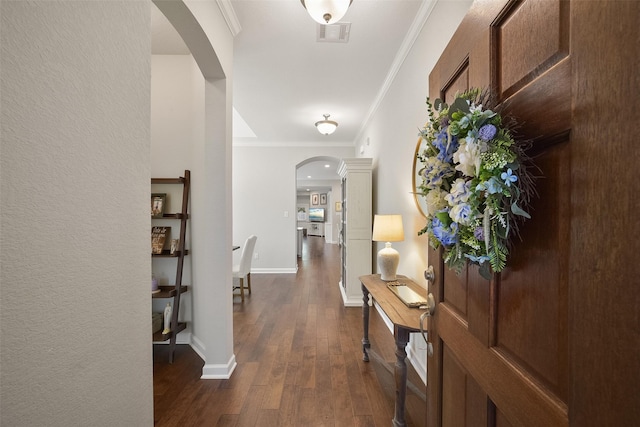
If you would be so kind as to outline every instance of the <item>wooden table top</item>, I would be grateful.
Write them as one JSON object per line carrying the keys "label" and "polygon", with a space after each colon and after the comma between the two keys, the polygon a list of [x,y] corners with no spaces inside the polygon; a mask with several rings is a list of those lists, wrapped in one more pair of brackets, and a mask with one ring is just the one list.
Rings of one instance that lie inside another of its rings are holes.
{"label": "wooden table top", "polygon": [[[404,304],[387,286],[388,282],[382,281],[378,273],[373,275],[366,275],[358,277],[360,280],[394,325],[400,326],[413,332],[420,332],[420,317],[426,310],[415,308],[411,308]],[[397,275],[397,281],[408,286],[416,292],[426,297],[427,293],[426,289],[420,286],[405,276],[401,275]],[[425,323],[429,320],[425,320],[424,328],[428,327]]]}

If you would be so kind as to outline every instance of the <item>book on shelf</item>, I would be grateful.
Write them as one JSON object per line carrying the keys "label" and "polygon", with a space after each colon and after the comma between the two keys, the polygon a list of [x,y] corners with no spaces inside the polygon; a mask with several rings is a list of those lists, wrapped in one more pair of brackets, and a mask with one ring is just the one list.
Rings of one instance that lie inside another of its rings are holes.
{"label": "book on shelf", "polygon": [[152,226],[151,236],[152,254],[161,254],[167,241],[169,240],[170,233],[171,231],[171,227],[163,226]]}

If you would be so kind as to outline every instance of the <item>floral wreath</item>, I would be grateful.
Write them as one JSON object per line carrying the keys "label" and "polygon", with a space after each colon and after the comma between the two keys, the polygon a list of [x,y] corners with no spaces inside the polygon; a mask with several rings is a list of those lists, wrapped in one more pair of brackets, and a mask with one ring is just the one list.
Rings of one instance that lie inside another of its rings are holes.
{"label": "floral wreath", "polygon": [[418,234],[428,233],[430,245],[436,249],[442,246],[444,250],[444,262],[459,273],[468,261],[479,266],[481,275],[489,280],[491,276],[490,267],[495,272],[501,272],[506,266],[511,236],[518,233],[518,222],[515,217],[531,218],[525,210],[534,191],[533,179],[527,168],[528,158],[525,154],[526,145],[513,139],[510,129],[514,127],[512,122],[510,126],[504,125],[501,115],[483,106],[489,102],[489,95],[476,88],[457,95],[450,107],[438,98],[432,105],[427,97],[429,121],[419,133],[426,143],[424,150],[416,154],[423,167],[420,171],[422,181],[416,192],[425,198],[427,224]]}

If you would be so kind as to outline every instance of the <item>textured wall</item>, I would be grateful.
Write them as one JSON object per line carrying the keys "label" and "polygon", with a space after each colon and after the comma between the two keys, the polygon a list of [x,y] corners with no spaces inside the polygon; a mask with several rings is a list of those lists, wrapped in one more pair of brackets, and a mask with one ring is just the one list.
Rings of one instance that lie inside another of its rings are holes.
{"label": "textured wall", "polygon": [[0,6],[1,115],[0,178],[0,288],[0,424],[10,426],[101,426],[112,425],[141,426],[153,424],[152,365],[150,335],[149,258],[150,98],[150,3],[143,1],[80,2],[74,1],[1,1]]}

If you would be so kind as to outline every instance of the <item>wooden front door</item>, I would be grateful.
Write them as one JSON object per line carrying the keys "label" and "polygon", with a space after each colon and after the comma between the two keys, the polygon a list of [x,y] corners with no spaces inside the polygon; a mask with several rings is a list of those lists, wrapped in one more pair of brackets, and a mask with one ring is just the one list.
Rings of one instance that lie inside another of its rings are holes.
{"label": "wooden front door", "polygon": [[428,332],[435,351],[428,361],[428,426],[640,426],[640,324],[637,274],[631,272],[637,263],[639,234],[637,169],[638,165],[638,109],[639,1],[616,1],[501,0],[475,2],[430,75],[430,96],[448,101],[468,87],[491,87],[509,112],[523,125],[518,133],[535,141],[531,152],[543,175],[536,184],[539,195],[531,209],[532,218],[521,229],[522,241],[515,241],[506,270],[487,282],[473,266],[458,275],[444,267],[439,253],[430,250],[429,259],[436,272],[432,288],[437,304]]}

